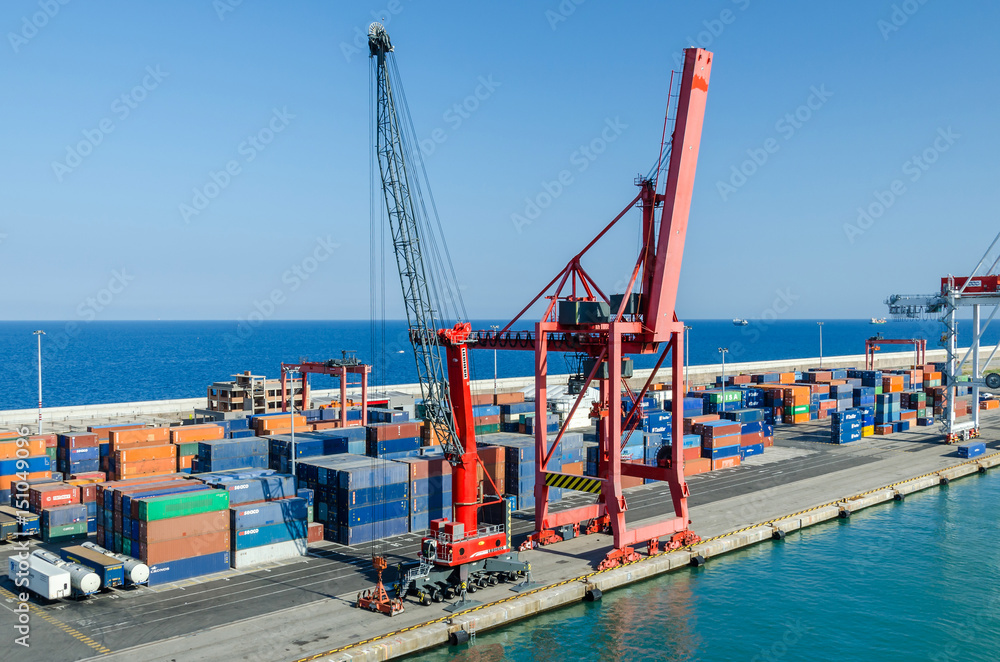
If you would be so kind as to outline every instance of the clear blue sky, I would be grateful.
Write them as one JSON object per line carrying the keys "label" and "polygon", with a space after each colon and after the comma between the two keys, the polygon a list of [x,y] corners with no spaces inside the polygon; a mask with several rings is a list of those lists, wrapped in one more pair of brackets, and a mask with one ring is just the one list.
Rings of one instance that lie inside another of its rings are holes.
{"label": "clear blue sky", "polygon": [[[647,171],[657,153],[669,71],[682,47],[701,44],[716,52],[678,306],[681,318],[761,317],[782,292],[795,301],[784,318],[881,316],[889,293],[933,291],[941,275],[968,272],[996,230],[1000,41],[1000,7],[990,3],[860,1],[817,3],[715,0],[699,3],[566,1],[458,2],[290,2],[187,0],[164,2],[9,0],[1,6],[0,86],[5,91],[0,166],[0,257],[5,273],[5,319],[245,319],[275,288],[282,294],[274,319],[368,318],[368,58],[360,38],[375,15],[386,17],[418,134],[440,138],[426,163],[472,317],[509,317],[635,194],[634,174]],[[617,233],[591,269],[611,289],[634,263],[635,224]],[[566,169],[574,180],[532,224],[517,232],[511,219]],[[605,151],[582,170],[575,151],[599,137],[608,121],[619,127]],[[744,182],[732,174],[754,153],[760,159],[767,145],[774,151]],[[858,207],[887,208],[858,235],[844,226],[858,223]],[[389,280],[390,317],[402,317],[398,285]],[[464,118],[453,111],[478,90],[483,100]],[[797,112],[809,119],[794,126],[782,119]],[[204,208],[195,188],[217,195]],[[928,149],[933,165],[910,162]],[[296,268],[315,268],[306,281],[293,274]],[[328,238],[338,245],[329,257],[320,244]],[[263,130],[267,145],[247,140]]]}

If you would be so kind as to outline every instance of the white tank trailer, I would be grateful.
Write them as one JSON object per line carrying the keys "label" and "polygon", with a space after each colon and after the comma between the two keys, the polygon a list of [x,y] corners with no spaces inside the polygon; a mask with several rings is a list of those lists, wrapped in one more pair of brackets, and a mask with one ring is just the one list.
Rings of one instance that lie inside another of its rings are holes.
{"label": "white tank trailer", "polygon": [[74,595],[78,597],[91,595],[99,591],[101,587],[101,578],[90,568],[62,560],[59,556],[45,550],[34,550],[32,555],[60,568],[69,573],[71,586]]}
{"label": "white tank trailer", "polygon": [[81,543],[81,546],[92,550],[123,562],[127,582],[131,585],[142,585],[148,583],[149,573],[149,567],[138,559],[110,551],[90,541]]}
{"label": "white tank trailer", "polygon": [[72,597],[71,574],[66,570],[37,556],[29,555],[23,557],[19,555],[9,556],[8,577],[14,584],[17,589],[25,588],[43,598],[49,600]]}

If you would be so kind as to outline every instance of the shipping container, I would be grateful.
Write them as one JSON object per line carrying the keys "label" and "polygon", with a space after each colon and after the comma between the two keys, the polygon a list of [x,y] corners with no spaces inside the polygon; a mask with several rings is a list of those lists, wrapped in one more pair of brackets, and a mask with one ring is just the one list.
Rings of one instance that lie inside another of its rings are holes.
{"label": "shipping container", "polygon": [[149,566],[149,577],[148,582],[150,586],[173,582],[194,577],[225,571],[230,568],[230,554],[228,550],[215,553],[163,563]]}
{"label": "shipping container", "polygon": [[91,569],[100,577],[102,588],[112,588],[124,585],[125,581],[124,565],[122,561],[81,546],[70,546],[59,550],[59,554],[62,559]]}
{"label": "shipping container", "polygon": [[148,543],[138,542],[138,553],[134,548],[131,553],[151,567],[151,572],[155,565],[196,557],[207,555],[229,550],[231,537],[228,528],[222,530],[199,535]]}
{"label": "shipping container", "polygon": [[[307,539],[298,538],[291,540],[260,546],[245,548],[231,553],[231,564],[233,568],[240,568],[292,558],[301,557],[307,555]],[[322,525],[318,524],[319,540],[322,540]]]}
{"label": "shipping container", "polygon": [[234,531],[276,524],[291,520],[305,520],[307,516],[308,502],[304,499],[296,497],[275,501],[230,507],[230,518],[229,522]]}
{"label": "shipping container", "polygon": [[153,543],[187,537],[193,537],[230,529],[230,520],[229,513],[222,511],[214,511],[204,513],[151,521],[136,521],[138,528],[137,535],[131,537],[138,542]]}
{"label": "shipping container", "polygon": [[138,518],[147,522],[156,520],[214,511],[225,510],[229,509],[229,492],[222,490],[211,490],[173,496],[165,496],[139,500],[139,509]]}
{"label": "shipping container", "polygon": [[281,523],[234,531],[230,541],[232,552],[256,547],[306,538],[308,523],[303,519],[301,520],[289,520]]}

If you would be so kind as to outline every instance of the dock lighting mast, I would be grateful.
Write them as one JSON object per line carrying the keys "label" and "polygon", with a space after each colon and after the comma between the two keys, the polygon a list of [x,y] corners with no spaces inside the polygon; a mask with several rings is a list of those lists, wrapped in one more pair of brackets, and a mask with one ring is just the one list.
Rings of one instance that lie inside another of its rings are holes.
{"label": "dock lighting mast", "polygon": [[722,360],[722,372],[721,376],[722,390],[722,400],[723,410],[725,407],[725,387],[726,383],[725,374],[725,357],[729,350],[729,349],[724,347],[720,347],[717,351],[721,354]]}
{"label": "dock lighting mast", "polygon": [[[994,252],[1000,240],[998,233],[968,277],[942,277],[939,293],[926,295],[892,295],[884,301],[895,319],[918,319],[939,315],[946,328],[943,340],[947,351],[947,403],[946,412],[941,422],[946,444],[980,436],[979,393],[981,389],[1000,390],[1000,373],[985,374],[1000,345],[995,347],[985,362],[981,362],[980,351],[981,339],[1000,308],[1000,254]],[[964,377],[964,367],[971,357],[971,378],[960,383],[972,385],[972,421],[955,422],[955,402],[960,377]],[[970,348],[959,358],[958,337],[958,310],[963,307],[972,307],[972,336]],[[986,321],[982,322],[980,307],[994,306]],[[983,267],[992,259],[988,268]]]}
{"label": "dock lighting mast", "polygon": [[817,324],[819,328],[819,367],[822,368],[823,366],[823,336],[822,334],[824,322],[820,321]]}
{"label": "dock lighting mast", "polygon": [[46,334],[43,330],[37,330],[32,333],[37,337],[38,354],[37,352],[38,380],[38,413],[37,434],[42,434],[42,375],[41,352],[41,336]]}
{"label": "dock lighting mast", "polygon": [[[509,509],[504,524],[483,525],[478,519],[482,506],[509,503],[498,497],[481,502],[477,466],[482,464],[477,452],[471,394],[469,354],[471,324],[460,321],[451,328],[441,328],[442,306],[453,305],[458,319],[464,316],[464,305],[435,208],[402,87],[392,45],[382,23],[371,23],[369,30],[375,156],[383,195],[425,410],[425,417],[453,470],[453,521],[441,519],[430,522],[430,533],[422,539],[419,567],[411,569],[399,582],[399,599],[413,593],[427,602],[499,579],[527,574],[528,568],[511,549]],[[385,560],[375,559],[377,569]],[[378,610],[388,613],[379,602]],[[492,494],[501,494],[494,486]]]}

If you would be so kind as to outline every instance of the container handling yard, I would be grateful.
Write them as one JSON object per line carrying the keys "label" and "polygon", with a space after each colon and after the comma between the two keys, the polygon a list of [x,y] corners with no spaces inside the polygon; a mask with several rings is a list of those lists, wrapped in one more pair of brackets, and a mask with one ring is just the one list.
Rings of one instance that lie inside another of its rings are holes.
{"label": "container handling yard", "polygon": [[[863,355],[726,366],[727,348],[719,347],[719,366],[685,366],[686,329],[675,306],[714,53],[701,48],[685,49],[681,71],[674,72],[657,160],[631,200],[504,326],[475,331],[467,320],[440,224],[422,200],[431,200],[387,31],[375,22],[368,31],[372,84],[374,159],[400,281],[419,384],[390,386],[372,377],[373,368],[348,352],[328,361],[280,364],[272,375],[242,374],[208,385],[204,401],[140,414],[127,404],[0,413],[0,548],[7,574],[0,588],[5,623],[32,642],[22,659],[261,660],[381,660],[471,641],[477,633],[581,600],[600,601],[604,592],[671,570],[708,564],[720,554],[769,540],[793,542],[796,531],[969,475],[1000,465],[1000,403],[986,391],[1000,389],[1000,375],[988,371],[996,349],[979,343],[1000,302],[1000,285],[985,255],[966,277],[943,277],[935,294],[889,296],[892,317],[943,316],[943,350],[927,350],[925,340],[871,337]],[[583,266],[593,247],[625,217],[640,227],[640,250],[623,260],[624,291],[606,294]],[[523,380],[473,382],[469,354],[480,350],[533,352],[535,374]],[[957,315],[964,306],[973,314],[971,345],[958,347]],[[577,368],[568,375],[549,375],[551,354],[571,355]],[[339,379],[340,389],[313,392],[308,381],[316,373]],[[631,357],[646,355],[656,366],[639,371]],[[899,344],[914,350],[882,354],[883,346]],[[995,306],[984,326],[981,305]]]}

